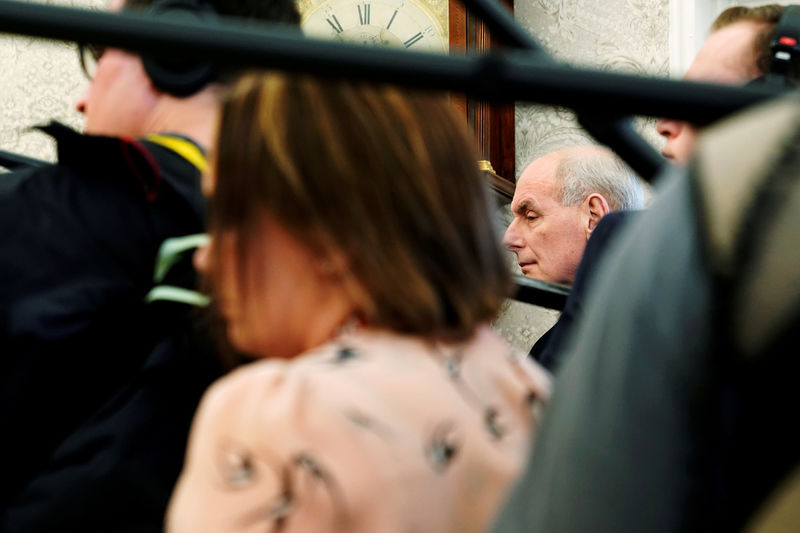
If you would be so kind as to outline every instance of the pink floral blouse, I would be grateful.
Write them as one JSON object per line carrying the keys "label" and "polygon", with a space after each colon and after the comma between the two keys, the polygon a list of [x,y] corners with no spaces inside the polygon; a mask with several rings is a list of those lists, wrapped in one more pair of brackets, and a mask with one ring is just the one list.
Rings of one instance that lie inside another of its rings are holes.
{"label": "pink floral blouse", "polygon": [[169,533],[230,532],[335,532],[362,533],[425,532],[479,533],[488,527],[528,455],[538,410],[550,392],[547,373],[516,352],[487,326],[480,329],[473,339],[460,345],[431,344],[418,338],[369,330],[351,333],[290,361],[264,360],[247,365],[217,382],[205,395],[194,422],[184,469],[172,498],[166,519]]}

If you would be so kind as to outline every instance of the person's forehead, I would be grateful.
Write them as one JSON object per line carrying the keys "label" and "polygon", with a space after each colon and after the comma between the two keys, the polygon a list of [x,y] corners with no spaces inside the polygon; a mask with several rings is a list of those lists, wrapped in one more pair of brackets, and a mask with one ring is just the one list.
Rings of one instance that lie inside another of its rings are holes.
{"label": "person's forehead", "polygon": [[512,209],[525,202],[532,202],[538,204],[549,201],[556,201],[556,174],[560,158],[551,154],[538,159],[529,165],[523,172],[517,184],[512,205]]}
{"label": "person's forehead", "polygon": [[740,84],[758,76],[757,58],[754,49],[755,36],[764,25],[750,21],[740,21],[713,32],[707,39],[684,76],[685,80],[732,84]]}

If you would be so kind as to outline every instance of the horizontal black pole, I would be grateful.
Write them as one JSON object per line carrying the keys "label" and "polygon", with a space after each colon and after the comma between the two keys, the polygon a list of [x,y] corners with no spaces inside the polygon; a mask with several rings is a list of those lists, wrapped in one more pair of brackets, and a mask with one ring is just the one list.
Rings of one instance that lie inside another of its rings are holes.
{"label": "horizontal black pole", "polygon": [[[295,71],[307,71],[325,75],[389,81],[409,86],[459,90],[480,96],[541,102],[577,108],[591,108],[586,96],[602,99],[600,109],[607,113],[614,111],[610,107],[632,107],[637,114],[667,115],[676,118],[700,117],[700,121],[712,120],[739,108],[749,105],[774,93],[764,89],[744,89],[704,84],[696,84],[563,67],[531,57],[528,53],[511,52],[501,55],[475,56],[442,56],[395,50],[366,48],[360,46],[307,39],[286,28],[244,27],[228,24],[174,23],[138,15],[119,15],[0,0],[0,30],[52,38],[87,41],[164,55],[164,50],[219,62],[278,68]],[[673,110],[650,109],[655,105],[663,105]]]}
{"label": "horizontal black pole", "polygon": [[210,24],[195,22],[176,23],[142,15],[123,15],[29,3],[0,0],[0,31],[71,41],[83,41],[123,48],[145,53],[181,55],[229,65],[245,65],[321,75],[393,83],[409,87],[457,91],[492,101],[524,101],[563,106],[583,112],[600,111],[608,115],[634,115],[663,116],[705,124],[774,95],[777,91],[764,87],[732,87],[635,76],[555,65],[526,52],[510,51],[501,54],[444,56],[391,49],[383,49],[304,38],[299,32],[283,28],[226,23]]}
{"label": "horizontal black pole", "polygon": [[557,310],[562,310],[569,294],[569,288],[563,285],[555,284],[518,275],[513,277],[516,287],[515,293],[513,299],[526,303]]}

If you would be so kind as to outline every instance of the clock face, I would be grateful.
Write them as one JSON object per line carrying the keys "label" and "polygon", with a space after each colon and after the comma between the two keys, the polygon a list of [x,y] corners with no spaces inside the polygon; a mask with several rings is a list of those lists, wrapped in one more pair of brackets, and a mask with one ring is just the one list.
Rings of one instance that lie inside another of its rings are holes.
{"label": "clock face", "polygon": [[415,0],[326,0],[302,13],[301,25],[305,33],[310,36],[347,42],[381,46],[394,46],[412,50],[439,53],[446,53],[448,48],[447,31],[437,19],[436,14],[422,3]]}

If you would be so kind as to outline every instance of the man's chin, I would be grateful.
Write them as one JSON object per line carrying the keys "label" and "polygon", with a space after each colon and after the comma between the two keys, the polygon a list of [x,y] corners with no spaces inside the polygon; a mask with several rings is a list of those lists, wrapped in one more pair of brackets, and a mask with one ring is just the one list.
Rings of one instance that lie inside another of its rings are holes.
{"label": "man's chin", "polygon": [[520,266],[523,275],[528,278],[535,279],[540,281],[562,285],[571,285],[572,280],[556,279],[543,273],[536,263],[533,263]]}

